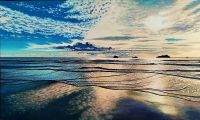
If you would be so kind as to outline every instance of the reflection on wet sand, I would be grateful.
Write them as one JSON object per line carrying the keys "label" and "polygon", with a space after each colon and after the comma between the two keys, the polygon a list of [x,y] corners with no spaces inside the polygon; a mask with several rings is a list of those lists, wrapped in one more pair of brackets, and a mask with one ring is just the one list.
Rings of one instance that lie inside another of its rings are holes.
{"label": "reflection on wet sand", "polygon": [[36,88],[38,89],[31,90],[24,92],[19,93],[10,95],[6,100],[11,104],[13,110],[20,111],[25,111],[28,109],[35,109],[35,110],[43,108],[46,105],[54,100],[58,99],[64,96],[71,94],[71,93],[81,89],[74,86],[69,85],[61,83],[54,83],[56,84],[51,84],[47,86],[40,88]]}
{"label": "reflection on wet sand", "polygon": [[[198,104],[200,93],[200,81],[196,80],[193,80],[185,78],[181,78],[174,76],[157,74],[155,73],[130,73],[126,75],[121,75],[120,77],[102,78],[92,78],[87,80],[92,82],[97,81],[99,82],[94,85],[99,86],[104,88],[113,89],[120,89],[118,90],[125,89],[119,92],[121,93],[121,94],[117,91],[110,92],[111,93],[109,98],[109,101],[113,101],[114,102],[110,102],[110,106],[114,106],[113,103],[116,103],[121,99],[126,98],[131,98],[135,100],[138,100],[147,104],[148,105],[152,106],[157,109],[161,112],[168,115],[176,117],[182,116],[184,120],[184,118],[181,112],[181,109],[189,107],[191,107],[191,105],[196,105],[197,109],[200,105],[199,102]],[[144,65],[146,66],[136,65],[132,66],[111,64],[107,65],[108,64],[98,64],[94,65],[87,65],[87,67],[91,68],[95,68],[102,67],[100,68],[121,69],[133,69],[137,68],[147,70],[162,70],[177,69],[173,66],[160,65],[154,66],[155,67]],[[104,75],[111,76],[117,72],[118,71],[114,72],[103,72],[87,73],[85,74],[91,77],[96,76],[102,76]],[[100,90],[99,94],[97,96],[100,98],[104,98],[102,97],[109,94],[109,92],[105,94],[104,90]],[[121,96],[118,96],[119,99],[114,98],[113,99],[112,94],[120,95]],[[104,84],[104,81],[113,81],[110,83]],[[138,89],[139,89],[139,93],[134,91]],[[192,101],[196,101],[197,102],[192,102]],[[133,91],[130,90],[132,89]],[[111,108],[113,107],[108,107]]]}
{"label": "reflection on wet sand", "polygon": [[[36,119],[38,118],[43,119],[54,118],[61,119],[66,118],[70,116],[77,116],[78,114],[78,119],[84,120],[93,119],[114,119],[126,117],[134,118],[138,118],[140,116],[138,113],[134,114],[136,112],[145,111],[144,116],[142,120],[146,120],[150,117],[147,115],[151,115],[151,117],[158,117],[158,120],[163,120],[161,119],[165,117],[162,114],[145,105],[144,103],[136,101],[129,95],[127,90],[111,90],[98,87],[91,87],[75,88],[72,86],[61,83],[56,83],[45,88],[37,89],[37,90],[25,92],[13,95],[7,97],[7,104],[9,107],[5,109],[9,110],[11,115],[16,118],[27,119]],[[62,116],[56,116],[57,111],[62,111]],[[71,98],[65,99],[68,95]],[[28,113],[32,110],[32,114]],[[47,97],[46,95],[51,96]],[[114,117],[119,116],[116,118]],[[54,91],[55,88],[55,93]],[[47,112],[44,111],[49,111]]]}

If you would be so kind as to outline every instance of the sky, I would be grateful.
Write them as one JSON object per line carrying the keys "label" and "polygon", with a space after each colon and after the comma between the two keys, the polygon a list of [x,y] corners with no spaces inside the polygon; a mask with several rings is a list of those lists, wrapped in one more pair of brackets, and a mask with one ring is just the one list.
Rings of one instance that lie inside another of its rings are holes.
{"label": "sky", "polygon": [[[88,54],[92,55],[101,56],[113,54],[118,54],[128,57],[132,56],[147,57],[154,57],[163,54],[168,54],[175,57],[200,57],[200,0],[61,0],[55,1],[51,0],[45,1],[38,0],[32,1],[4,0],[6,1],[0,1],[0,38],[1,56],[56,56],[60,57],[77,55],[87,56]],[[78,43],[84,44],[87,42],[98,48],[112,48],[112,50],[99,51],[95,51],[95,54],[91,54],[91,51],[81,51],[65,49],[54,49],[57,48],[66,48],[62,46],[72,46]]]}

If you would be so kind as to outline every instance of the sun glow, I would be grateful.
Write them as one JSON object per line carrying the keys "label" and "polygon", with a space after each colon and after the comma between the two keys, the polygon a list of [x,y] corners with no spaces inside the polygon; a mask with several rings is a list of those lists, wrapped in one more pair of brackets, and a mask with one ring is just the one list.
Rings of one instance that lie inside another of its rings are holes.
{"label": "sun glow", "polygon": [[151,16],[147,18],[146,18],[143,23],[147,29],[148,29],[154,32],[158,32],[163,29],[168,28],[172,24],[167,17],[161,16]]}

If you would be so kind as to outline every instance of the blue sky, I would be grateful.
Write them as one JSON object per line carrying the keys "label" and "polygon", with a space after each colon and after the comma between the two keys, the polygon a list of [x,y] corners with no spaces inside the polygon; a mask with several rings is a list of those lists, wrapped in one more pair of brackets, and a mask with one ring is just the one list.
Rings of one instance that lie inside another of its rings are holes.
{"label": "blue sky", "polygon": [[[69,0],[67,1],[61,0],[57,1],[0,1],[0,14],[1,20],[0,27],[1,45],[1,49],[3,53],[13,50],[13,54],[16,50],[19,51],[23,51],[29,43],[43,44],[52,43],[71,42],[75,40],[83,40],[84,36],[89,29],[97,22],[104,13],[106,11],[106,7],[109,5],[109,1],[102,1],[101,3],[97,3],[93,0],[80,1],[76,0]],[[103,8],[100,11],[98,7]]]}
{"label": "blue sky", "polygon": [[[166,53],[170,53],[175,55],[180,53],[183,48],[179,46],[187,46],[192,51],[187,53],[190,56],[194,55],[198,50],[199,40],[199,30],[200,12],[199,10],[200,0],[185,0],[184,2],[181,0],[105,0],[73,0],[43,1],[39,0],[33,1],[17,1],[19,0],[11,1],[6,0],[4,1],[0,1],[0,28],[1,54],[4,56],[9,56],[22,54],[26,53],[28,57],[32,53],[38,53],[46,52],[45,49],[49,46],[70,45],[76,41],[83,41],[91,43],[101,47],[111,47],[116,49],[114,50],[134,50],[136,51],[141,48],[145,50],[133,54],[148,54],[147,49],[151,54],[154,50],[155,54]],[[55,52],[57,50],[50,50],[47,54]],[[43,51],[40,49],[31,49],[34,48],[41,48],[44,47]],[[173,41],[174,44],[169,44]]]}

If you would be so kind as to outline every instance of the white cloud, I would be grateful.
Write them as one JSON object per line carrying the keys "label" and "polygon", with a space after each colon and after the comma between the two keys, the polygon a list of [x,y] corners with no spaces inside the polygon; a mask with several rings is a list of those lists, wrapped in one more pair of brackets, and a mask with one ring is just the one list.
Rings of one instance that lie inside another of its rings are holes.
{"label": "white cloud", "polygon": [[[17,33],[23,33],[23,32],[31,34],[38,34],[46,36],[52,35],[56,35],[65,37],[70,38],[70,37],[74,37],[74,35],[78,35],[83,33],[87,31],[89,29],[84,27],[82,27],[78,24],[76,24],[68,22],[58,21],[48,18],[42,18],[31,16],[28,15],[2,6],[0,6],[0,11],[1,20],[3,23],[1,21],[0,26],[0,29],[4,30],[8,32]],[[6,22],[6,20],[9,20],[9,22]]]}
{"label": "white cloud", "polygon": [[174,22],[170,21],[169,20],[167,17],[158,15],[154,15],[156,16],[151,16],[145,19],[143,23],[147,29],[148,29],[154,32],[158,32],[163,29],[165,29],[171,27],[171,26],[173,23]]}
{"label": "white cloud", "polygon": [[0,23],[5,23],[9,21],[9,18],[5,17],[1,17],[0,15]]}
{"label": "white cloud", "polygon": [[[154,8],[149,9],[145,7],[141,7],[134,3],[134,1],[121,1],[117,2],[117,1],[112,2],[111,8],[108,12],[97,24],[94,28],[90,29],[85,38],[85,41],[99,45],[103,45],[110,46],[115,49],[120,50],[128,50],[133,49],[133,51],[142,48],[146,47],[146,51],[138,51],[133,54],[156,54],[164,52],[171,54],[176,54],[176,51],[181,51],[186,48],[181,45],[190,45],[188,51],[192,51],[191,48],[195,48],[193,42],[195,42],[199,45],[198,41],[200,37],[199,36],[200,24],[199,14],[191,15],[189,16],[190,13],[197,9],[196,7],[190,10],[183,10],[184,7],[192,1],[190,0],[178,0],[170,6],[164,9]],[[125,36],[123,35],[133,36],[137,35],[138,36],[145,36],[146,38],[136,39],[129,41],[121,40],[115,41],[101,40],[94,40],[91,38],[107,38],[110,36]],[[166,44],[163,42],[166,37],[182,38],[187,40],[174,44]],[[173,47],[173,49],[170,48]]]}

